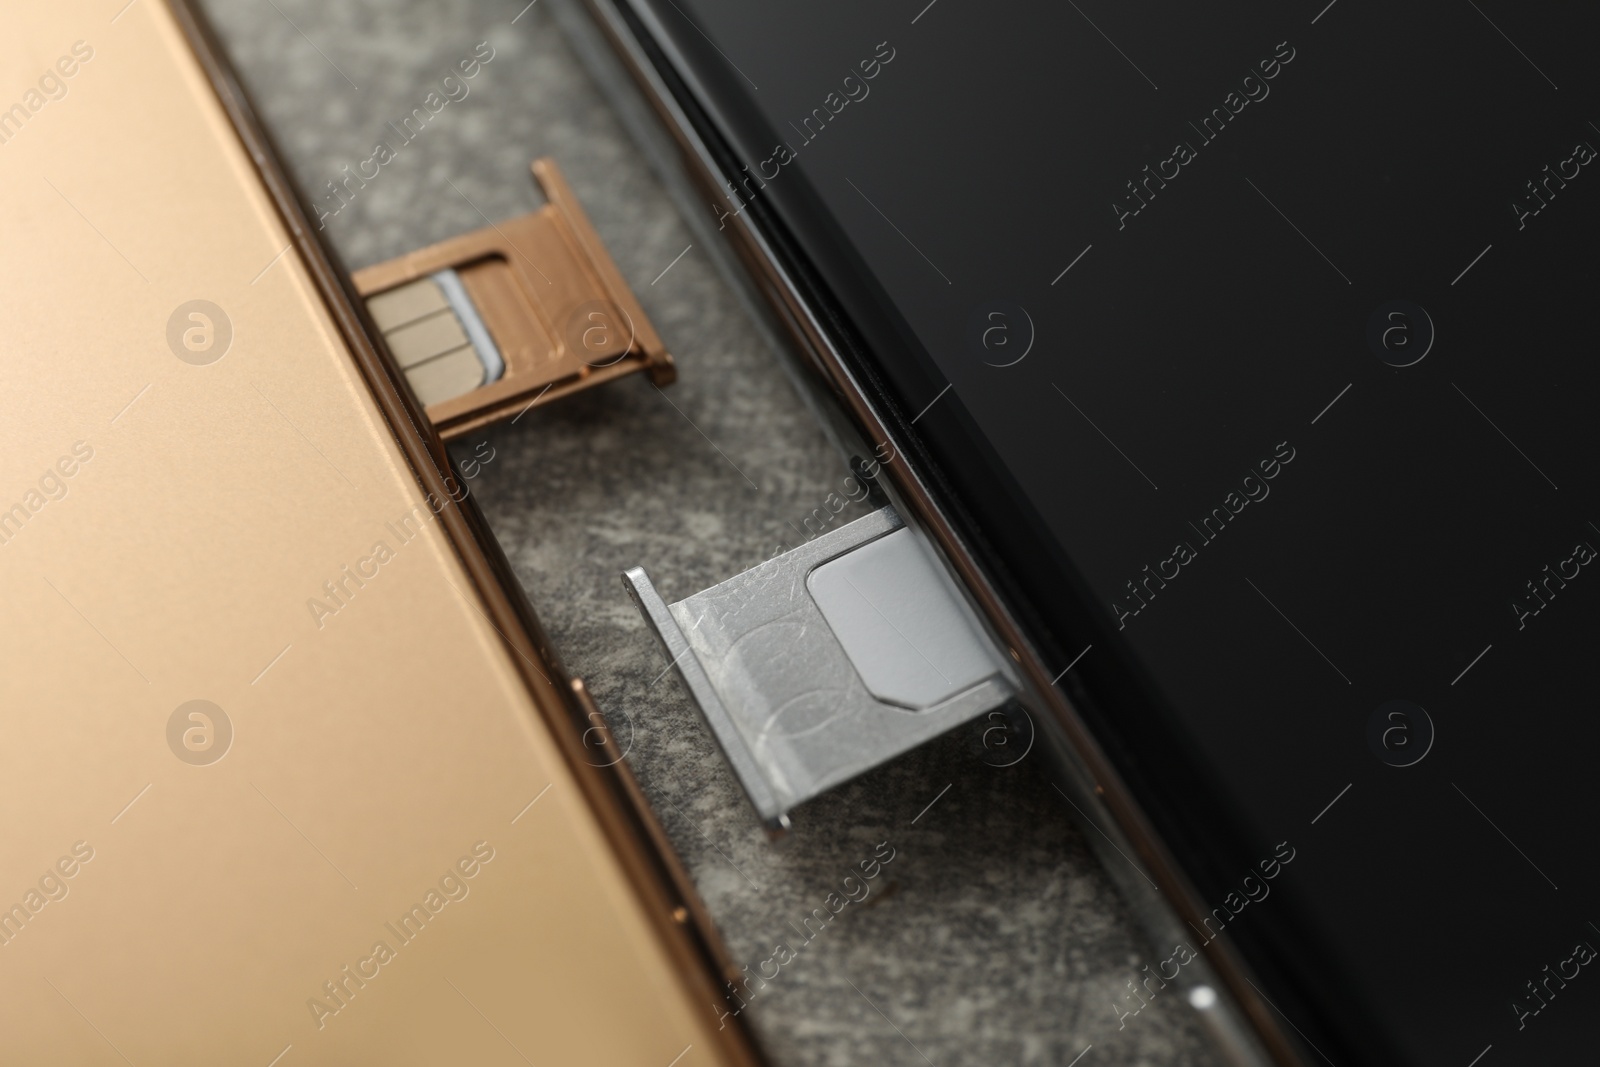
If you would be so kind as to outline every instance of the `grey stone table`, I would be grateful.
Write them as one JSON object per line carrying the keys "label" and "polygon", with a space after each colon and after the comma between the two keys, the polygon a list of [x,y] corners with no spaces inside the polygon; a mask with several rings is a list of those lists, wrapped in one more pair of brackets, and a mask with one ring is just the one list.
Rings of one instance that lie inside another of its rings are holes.
{"label": "grey stone table", "polygon": [[1118,1028],[1113,1001],[1150,955],[1114,887],[1078,834],[1042,760],[997,770],[980,761],[972,730],[952,734],[799,810],[791,842],[773,848],[618,580],[623,568],[643,563],[669,599],[681,598],[766,558],[847,474],[759,333],[699,247],[678,258],[693,238],[545,8],[522,0],[357,0],[209,0],[205,5],[301,186],[314,196],[392,137],[385,124],[409,114],[482,41],[494,51],[465,98],[451,102],[326,224],[345,263],[353,269],[538,206],[527,168],[534,156],[554,155],[680,365],[680,382],[660,393],[638,376],[521,418],[455,450],[483,462],[472,488],[569,670],[586,678],[602,708],[628,721],[617,730],[637,774],[736,958],[754,968],[882,841],[895,850],[865,901],[847,906],[750,1004],[746,1016],[778,1065],[925,1064],[1067,1064],[1093,1043],[1083,1064],[1213,1064],[1200,1029],[1174,995]]}

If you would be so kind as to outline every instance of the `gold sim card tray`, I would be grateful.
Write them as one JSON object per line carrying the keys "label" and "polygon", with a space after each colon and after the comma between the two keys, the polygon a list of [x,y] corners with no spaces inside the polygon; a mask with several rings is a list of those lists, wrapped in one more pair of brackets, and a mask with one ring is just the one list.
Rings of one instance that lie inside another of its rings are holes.
{"label": "gold sim card tray", "polygon": [[518,415],[529,408],[640,370],[660,387],[676,377],[672,359],[609,256],[554,161],[542,158],[531,165],[548,203],[537,210],[354,272],[351,278],[393,356],[442,437],[449,440]]}

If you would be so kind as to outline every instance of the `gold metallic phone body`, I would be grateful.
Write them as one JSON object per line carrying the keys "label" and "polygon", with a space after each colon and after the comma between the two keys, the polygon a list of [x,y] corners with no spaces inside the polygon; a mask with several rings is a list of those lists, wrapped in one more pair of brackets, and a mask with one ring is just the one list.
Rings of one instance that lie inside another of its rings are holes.
{"label": "gold metallic phone body", "polygon": [[1,108],[0,180],[0,596],[6,606],[0,778],[0,1061],[21,1064],[633,1064],[654,1067],[750,1062],[748,1040],[717,1022],[716,946],[647,817],[628,805],[626,771],[588,766],[576,739],[591,708],[555,664],[432,430],[373,344],[345,281],[313,239],[241,94],[188,10],[151,0],[16,4],[0,43]]}

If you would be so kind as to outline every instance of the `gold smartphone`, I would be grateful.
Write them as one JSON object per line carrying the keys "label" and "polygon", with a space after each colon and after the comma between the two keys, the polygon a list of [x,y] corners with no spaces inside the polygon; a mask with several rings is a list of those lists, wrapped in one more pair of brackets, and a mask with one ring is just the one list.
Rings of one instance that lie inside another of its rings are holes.
{"label": "gold smartphone", "polygon": [[661,1067],[754,1062],[748,1036],[717,1019],[722,953],[622,764],[586,757],[580,734],[604,720],[555,659],[415,397],[383,352],[347,278],[315,236],[244,97],[197,18],[181,0],[67,0],[14,6],[0,50],[0,297],[5,321],[0,461],[0,594],[7,606],[0,779],[0,1030],[6,1063],[344,1065],[591,1063]]}

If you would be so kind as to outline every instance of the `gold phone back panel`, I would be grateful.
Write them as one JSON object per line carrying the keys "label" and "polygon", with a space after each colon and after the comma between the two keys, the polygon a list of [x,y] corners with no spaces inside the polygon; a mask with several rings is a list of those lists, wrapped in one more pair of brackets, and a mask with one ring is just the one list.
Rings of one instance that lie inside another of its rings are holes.
{"label": "gold phone back panel", "polygon": [[22,1064],[633,1064],[656,1067],[724,1062],[709,1002],[698,997],[554,741],[545,715],[560,683],[526,685],[332,320],[173,13],[155,0],[13,4],[0,43],[0,593],[5,610],[0,681],[0,1061]]}

